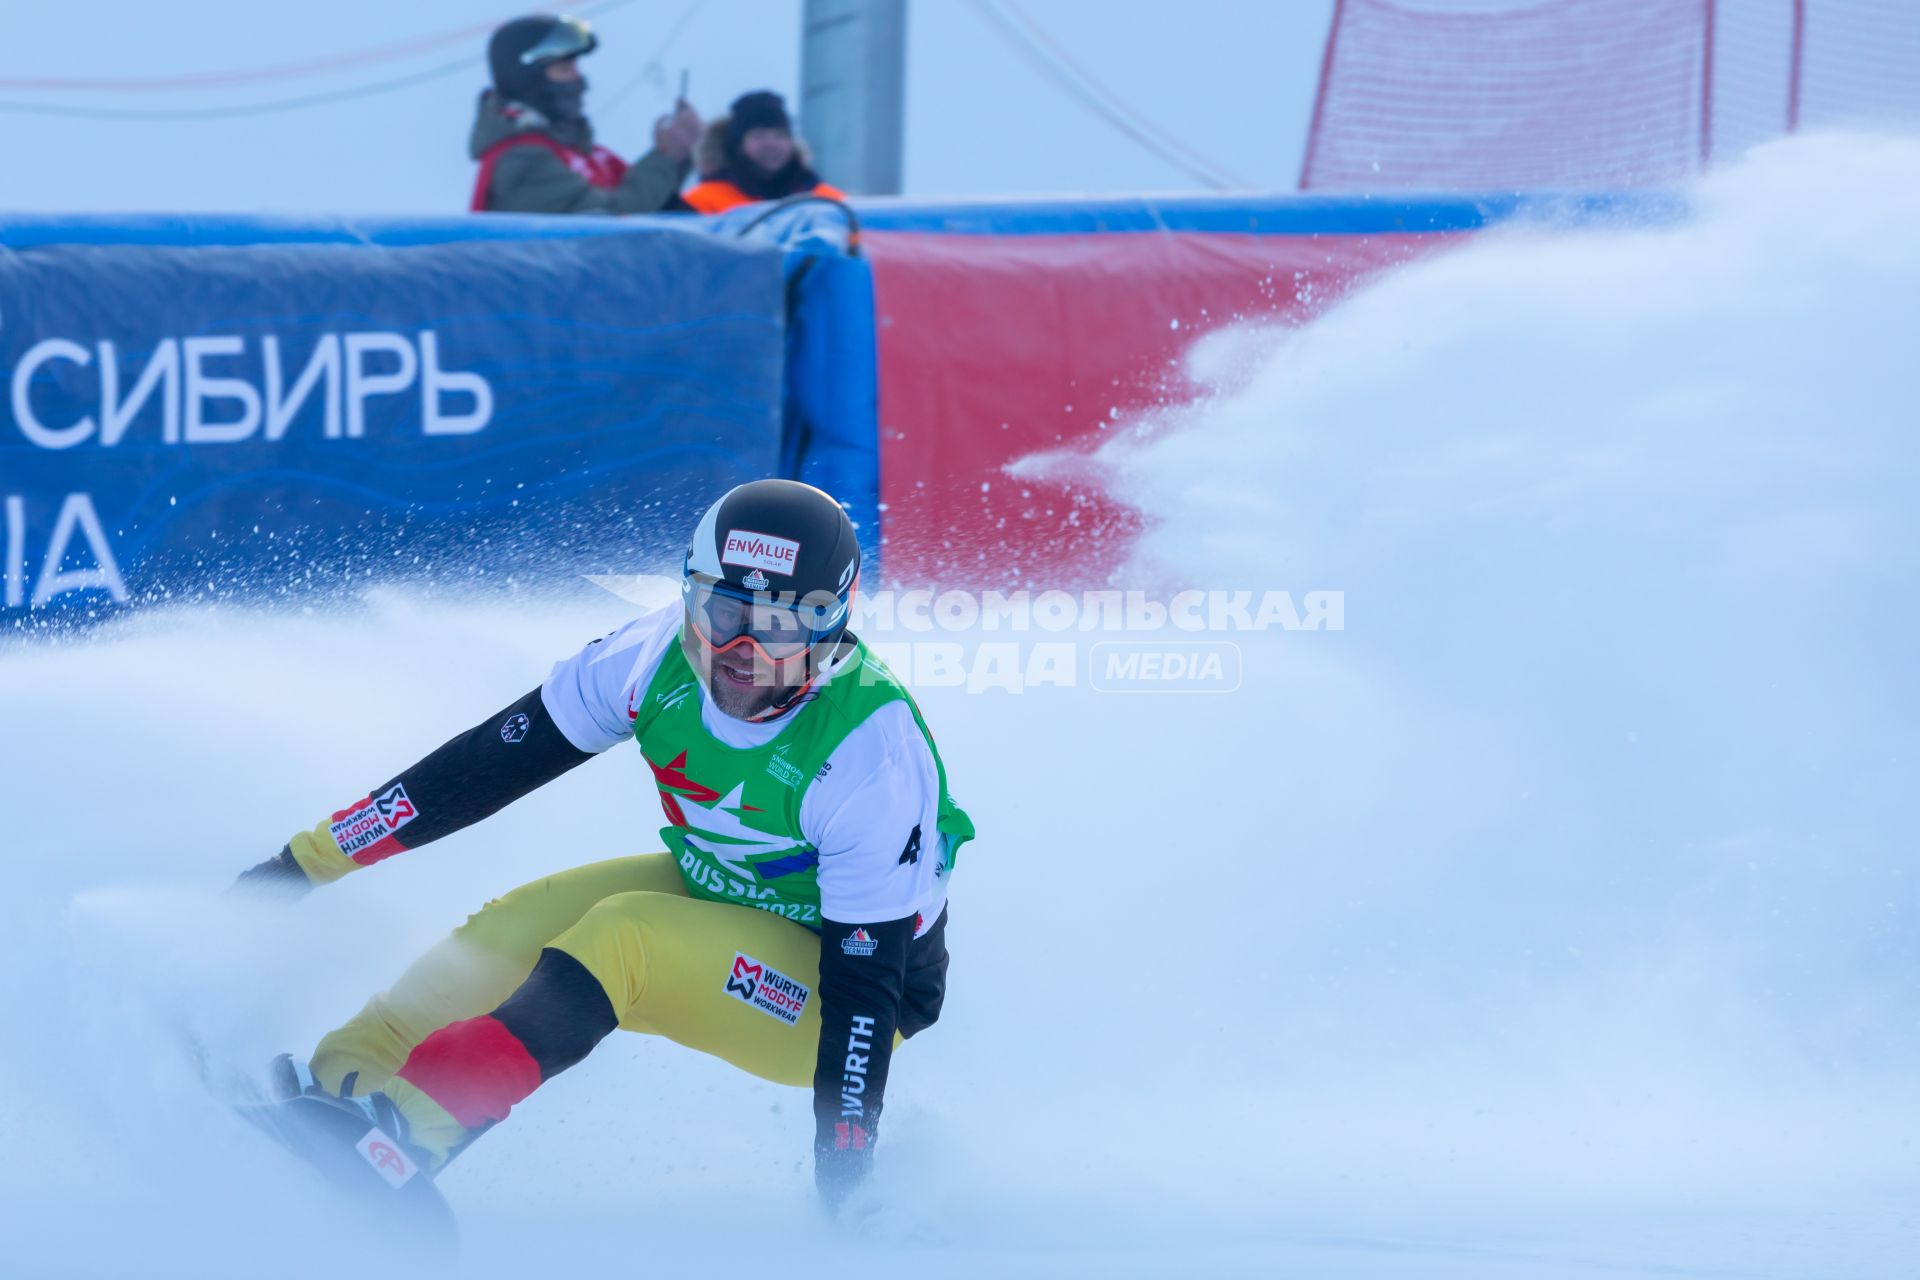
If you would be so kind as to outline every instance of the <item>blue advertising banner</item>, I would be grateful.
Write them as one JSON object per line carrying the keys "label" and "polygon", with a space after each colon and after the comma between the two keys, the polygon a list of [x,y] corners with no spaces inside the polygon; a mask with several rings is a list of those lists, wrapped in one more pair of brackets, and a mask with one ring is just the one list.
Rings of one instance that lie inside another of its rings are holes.
{"label": "blue advertising banner", "polygon": [[310,243],[213,246],[46,244],[0,252],[0,617],[17,626],[145,601],[288,597],[370,579],[515,580],[656,568],[693,513],[729,484],[774,473],[780,462],[784,289],[782,252],[773,245],[639,226],[626,234],[397,246]]}

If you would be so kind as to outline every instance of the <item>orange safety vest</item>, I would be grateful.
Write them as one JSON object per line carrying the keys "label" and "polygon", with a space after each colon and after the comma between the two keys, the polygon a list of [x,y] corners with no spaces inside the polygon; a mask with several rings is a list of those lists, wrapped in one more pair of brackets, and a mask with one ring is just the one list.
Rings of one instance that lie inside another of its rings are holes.
{"label": "orange safety vest", "polygon": [[[699,214],[716,215],[756,201],[732,182],[723,180],[710,180],[699,184],[683,194],[682,199]],[[844,193],[825,183],[819,183],[807,193],[837,200],[847,199]]]}
{"label": "orange safety vest", "polygon": [[501,154],[517,146],[534,145],[548,149],[593,187],[610,190],[618,186],[628,167],[618,155],[606,147],[596,145],[591,152],[579,152],[544,134],[526,133],[507,137],[489,147],[482,155],[470,206],[472,212],[486,211],[492,175]]}

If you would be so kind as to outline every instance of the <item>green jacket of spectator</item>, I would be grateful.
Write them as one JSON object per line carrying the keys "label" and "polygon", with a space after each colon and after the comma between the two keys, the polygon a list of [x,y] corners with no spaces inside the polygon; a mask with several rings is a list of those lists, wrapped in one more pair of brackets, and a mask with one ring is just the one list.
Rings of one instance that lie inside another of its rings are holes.
{"label": "green jacket of spectator", "polygon": [[[475,206],[492,211],[534,213],[645,213],[684,209],[677,194],[691,167],[687,160],[675,160],[656,147],[628,166],[594,143],[591,125],[587,119],[552,121],[531,108],[507,100],[491,89],[482,92],[469,143],[470,156],[480,162],[493,153],[491,164],[482,166],[484,189],[475,193]],[[611,186],[596,183],[592,174],[605,175],[607,164],[625,169]],[[494,148],[518,136],[539,137],[547,142]]]}

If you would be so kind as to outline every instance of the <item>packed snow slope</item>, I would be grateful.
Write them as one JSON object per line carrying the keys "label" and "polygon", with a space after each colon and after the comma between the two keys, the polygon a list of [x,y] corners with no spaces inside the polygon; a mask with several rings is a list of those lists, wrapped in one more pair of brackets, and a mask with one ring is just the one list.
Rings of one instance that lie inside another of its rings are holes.
{"label": "packed snow slope", "polygon": [[[1841,136],[1772,147],[1699,187],[1690,221],[1642,230],[1510,229],[1392,275],[1298,334],[1221,334],[1192,353],[1196,394],[1112,445],[1093,466],[1156,519],[1129,586],[1345,591],[1344,630],[1238,634],[1246,678],[1234,696],[922,690],[921,702],[982,837],[956,869],[948,1016],[896,1060],[882,1156],[888,1199],[869,1248],[845,1243],[811,1214],[807,1100],[660,1041],[617,1035],[463,1156],[442,1182],[467,1224],[460,1276],[849,1273],[899,1265],[929,1275],[1637,1276],[1900,1277],[1920,1259],[1920,1150],[1915,631],[1920,145]],[[8,977],[0,986],[0,1233],[10,1275],[327,1276],[412,1264],[347,1229],[313,1187],[207,1096],[177,1043],[187,1028],[237,1066],[310,1042],[478,903],[554,867],[656,847],[657,805],[631,748],[590,764],[478,828],[340,883],[279,914],[216,899],[235,871],[540,680],[550,663],[629,609],[611,594],[451,601],[389,591],[303,615],[183,611],[0,652]]]}

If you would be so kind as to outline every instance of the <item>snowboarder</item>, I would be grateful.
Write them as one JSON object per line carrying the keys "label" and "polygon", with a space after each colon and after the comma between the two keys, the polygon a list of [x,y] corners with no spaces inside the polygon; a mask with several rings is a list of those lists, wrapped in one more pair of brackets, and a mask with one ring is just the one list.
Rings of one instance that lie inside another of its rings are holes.
{"label": "snowboarder", "polygon": [[793,480],[760,480],[734,488],[704,513],[684,557],[682,607],[642,615],[555,665],[546,682],[327,819],[240,878],[247,889],[303,891],[463,828],[624,740],[634,737],[660,791],[666,851],[595,862],[537,880],[487,905],[317,1046],[310,1060],[276,1059],[281,1105],[353,1112],[348,1121],[304,1127],[331,1149],[309,1157],[336,1170],[353,1147],[370,1190],[431,1176],[545,1080],[579,1061],[616,1027],[670,1038],[775,1082],[813,1087],[815,1185],[831,1211],[868,1177],[894,1048],[938,1019],[944,995],[946,900],[955,855],[974,827],[948,794],[943,763],[912,697],[846,625],[861,562],[854,526],[829,495]]}

